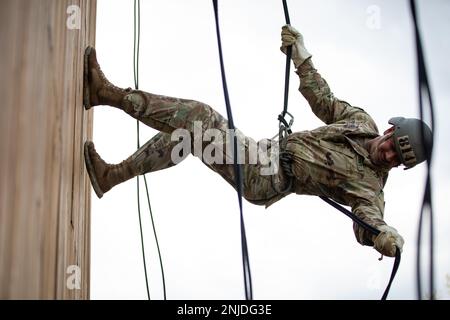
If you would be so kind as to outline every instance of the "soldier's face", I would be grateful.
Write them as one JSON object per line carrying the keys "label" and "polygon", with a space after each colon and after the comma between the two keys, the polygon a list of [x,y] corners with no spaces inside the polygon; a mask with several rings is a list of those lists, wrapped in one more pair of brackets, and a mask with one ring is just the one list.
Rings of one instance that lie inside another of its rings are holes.
{"label": "soldier's face", "polygon": [[376,165],[389,169],[393,167],[397,167],[400,163],[400,160],[395,148],[392,133],[393,129],[392,128],[385,131],[383,136],[376,138],[374,142],[370,151],[370,157],[372,162]]}

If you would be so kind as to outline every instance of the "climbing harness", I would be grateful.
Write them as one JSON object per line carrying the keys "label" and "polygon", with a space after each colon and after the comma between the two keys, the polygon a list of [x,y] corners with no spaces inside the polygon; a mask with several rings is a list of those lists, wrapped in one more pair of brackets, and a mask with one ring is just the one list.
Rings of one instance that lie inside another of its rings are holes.
{"label": "climbing harness", "polygon": [[[251,273],[246,236],[243,213],[242,194],[242,169],[240,164],[238,164],[238,157],[237,138],[234,134],[232,135],[233,141],[233,159],[235,176],[236,190],[237,190],[240,213],[240,219],[241,241],[243,265],[244,283],[246,300],[253,300]],[[228,120],[228,126],[231,132],[234,132],[235,130],[228,92],[224,66],[220,32],[218,12],[218,0],[213,0],[216,30],[220,62],[221,75]]]}
{"label": "climbing harness", "polygon": [[[292,46],[287,47],[286,60],[285,85],[284,96],[284,105],[282,113],[278,116],[280,137],[280,159],[281,167],[286,176],[290,177],[291,181],[294,179],[291,167],[292,161],[289,154],[284,149],[286,142],[287,135],[292,133],[291,128],[294,118],[288,111],[288,98],[289,90],[288,92],[290,73],[290,63],[292,51]],[[370,232],[375,235],[380,234],[380,231],[365,222],[351,212],[332,200],[324,196],[320,196],[321,199],[350,218],[356,223]],[[381,299],[384,300],[387,298],[390,288],[399,267],[401,256],[399,248],[396,248],[396,254],[392,272],[387,286]],[[283,0],[283,6],[286,22],[286,24],[290,24],[289,12],[288,11],[287,0]],[[287,113],[291,118],[288,123],[284,118]],[[290,192],[287,188],[284,192]],[[292,182],[288,185],[292,187]]]}
{"label": "climbing harness", "polygon": [[[134,0],[134,36],[133,59],[133,72],[134,76],[135,90],[139,90],[139,57],[140,35],[140,0]],[[158,253],[160,265],[163,288],[163,292],[164,300],[166,300],[166,292],[165,279],[162,259],[153,216],[150,200],[148,186],[145,174],[143,175],[147,198],[152,227]],[[140,191],[140,187],[139,176],[137,176],[137,203],[139,222],[141,245],[145,278],[146,288],[148,300],[150,300],[150,295],[146,263],[144,243],[141,218]],[[140,139],[139,120],[137,120],[137,149],[140,149]]]}
{"label": "climbing harness", "polygon": [[279,151],[278,155],[279,159],[279,165],[283,174],[287,180],[286,185],[284,189],[280,189],[276,184],[281,182],[277,178],[278,176],[274,174],[271,175],[271,183],[272,187],[277,193],[282,194],[288,193],[292,190],[294,182],[294,175],[291,170],[292,160],[291,154],[289,152],[285,151],[286,139],[279,141]]}
{"label": "climbing harness", "polygon": [[[421,127],[421,131],[422,145],[424,146],[427,160],[425,190],[420,211],[418,231],[417,246],[416,274],[417,276],[417,295],[419,300],[422,299],[421,276],[421,251],[422,229],[424,215],[424,211],[428,211],[430,237],[429,256],[429,284],[430,300],[434,300],[434,238],[433,215],[431,179],[432,146],[425,144],[425,137],[423,127]],[[419,106],[420,118],[423,122],[424,114],[424,100],[423,93],[427,94],[428,100],[429,112],[432,138],[435,130],[434,121],[434,109],[430,86],[428,79],[422,45],[418,25],[415,1],[410,0],[410,6],[414,27],[418,69],[418,86]]]}

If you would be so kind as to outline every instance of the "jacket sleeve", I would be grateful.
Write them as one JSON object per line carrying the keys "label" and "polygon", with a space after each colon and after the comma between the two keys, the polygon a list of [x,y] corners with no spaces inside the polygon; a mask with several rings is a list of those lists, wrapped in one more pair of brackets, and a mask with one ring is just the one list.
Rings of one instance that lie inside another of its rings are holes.
{"label": "jacket sleeve", "polygon": [[[364,200],[360,200],[355,203],[352,207],[352,211],[355,215],[368,224],[376,228],[382,225],[387,225],[383,219],[383,213],[377,205],[371,203]],[[357,240],[360,244],[369,246],[373,246],[373,233],[360,226],[354,222],[353,227],[354,233]]]}
{"label": "jacket sleeve", "polygon": [[[341,184],[341,194],[343,202],[351,206],[353,214],[368,224],[378,229],[379,226],[386,225],[384,218],[384,195],[382,190],[373,188],[373,185],[376,185],[376,180],[372,179],[367,179],[348,181]],[[360,226],[354,222],[353,227],[354,233],[357,240],[361,245],[373,246],[373,233]]]}
{"label": "jacket sleeve", "polygon": [[325,79],[322,78],[315,68],[310,58],[297,68],[296,72],[299,76],[300,80],[300,86],[299,90],[308,102],[314,114],[320,119],[327,124],[329,124],[347,119],[354,119],[367,120],[368,114],[362,109],[352,106],[346,102],[336,98],[331,91]]}

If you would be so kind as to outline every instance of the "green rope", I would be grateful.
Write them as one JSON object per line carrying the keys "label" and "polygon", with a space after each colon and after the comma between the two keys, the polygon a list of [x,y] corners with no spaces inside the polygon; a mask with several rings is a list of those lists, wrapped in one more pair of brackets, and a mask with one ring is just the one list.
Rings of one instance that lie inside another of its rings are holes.
{"label": "green rope", "polygon": [[[134,45],[133,68],[134,73],[135,89],[139,90],[139,56],[140,34],[140,0],[134,0]],[[159,243],[157,236],[151,205],[150,200],[148,186],[145,174],[143,175],[147,198],[147,199],[153,232],[157,248],[161,271],[163,287],[164,300],[166,300],[166,290],[164,270],[163,265]],[[140,204],[140,196],[139,175],[137,178],[137,197],[139,221],[141,239],[141,243],[145,276],[146,286],[148,299],[150,300],[150,297],[146,263],[143,236],[141,219]],[[140,149],[140,132],[139,121],[137,121],[137,148]]]}
{"label": "green rope", "polygon": [[[135,89],[138,90],[139,84],[138,74],[139,54],[140,23],[140,20],[138,21],[140,14],[140,0],[134,0],[134,37],[133,60],[133,71],[134,77]],[[146,287],[148,300],[151,300],[150,295],[148,281],[147,269],[146,264],[144,242],[143,237],[142,224],[141,217],[140,204],[139,176],[137,176],[137,202],[138,210],[139,224],[141,244],[142,253]],[[139,149],[140,145],[139,138],[139,121],[137,121],[137,148]],[[136,9],[139,12],[136,16]]]}

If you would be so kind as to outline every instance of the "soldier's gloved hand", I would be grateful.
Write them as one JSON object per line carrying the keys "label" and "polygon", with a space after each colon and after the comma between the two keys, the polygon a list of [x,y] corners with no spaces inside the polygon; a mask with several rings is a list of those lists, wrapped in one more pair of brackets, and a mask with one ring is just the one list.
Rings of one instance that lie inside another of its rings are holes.
{"label": "soldier's gloved hand", "polygon": [[286,54],[288,46],[292,46],[292,54],[291,58],[296,68],[298,68],[304,61],[312,56],[306,49],[304,43],[303,36],[293,27],[289,25],[284,25],[282,29],[281,35],[282,41],[281,51]]}
{"label": "soldier's gloved hand", "polygon": [[401,253],[404,242],[402,236],[398,233],[396,229],[387,225],[383,225],[376,228],[381,231],[379,235],[373,237],[374,248],[383,255],[391,257],[395,257],[396,249],[398,247]]}

